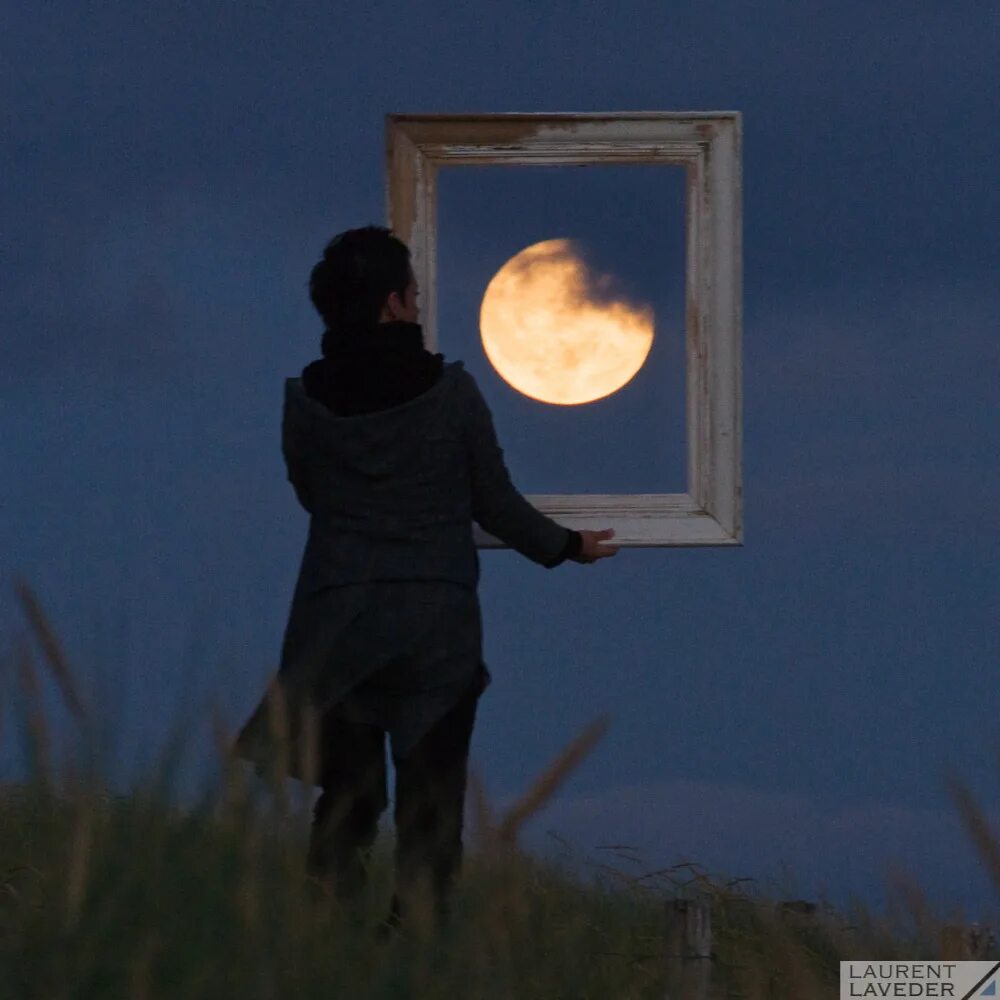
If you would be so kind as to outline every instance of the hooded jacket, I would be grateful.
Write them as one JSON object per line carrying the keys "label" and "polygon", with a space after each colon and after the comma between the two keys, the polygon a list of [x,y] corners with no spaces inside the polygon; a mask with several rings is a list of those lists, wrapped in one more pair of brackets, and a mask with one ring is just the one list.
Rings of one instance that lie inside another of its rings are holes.
{"label": "hooded jacket", "polygon": [[[388,580],[449,580],[476,590],[480,572],[472,528],[473,522],[533,561],[550,568],[579,554],[582,538],[535,509],[512,485],[487,405],[476,383],[460,361],[445,363],[442,355],[425,351],[420,325],[397,321],[364,330],[326,332],[323,358],[306,365],[300,377],[286,379],[281,445],[290,481],[311,523],[283,643],[279,674],[240,731],[235,743],[236,754],[264,769],[277,751],[267,700],[278,688],[286,698],[290,746],[301,748],[303,709],[308,705],[325,711],[339,704],[344,712],[391,731],[395,755],[404,755],[435,720],[468,689],[472,673],[481,693],[492,675],[481,658],[444,657],[422,690],[412,690],[401,700],[391,689],[363,682],[393,658],[383,649],[359,648],[352,638],[352,621],[385,596],[358,584]],[[410,595],[393,594],[401,621],[443,612],[441,591],[423,594],[415,587]],[[480,618],[467,607],[464,616],[450,613],[456,648],[479,644]],[[303,778],[301,754],[295,749],[285,766],[290,775]],[[347,601],[331,589],[345,585],[354,592]]]}
{"label": "hooded jacket", "polygon": [[534,508],[512,484],[489,410],[476,381],[460,361],[448,362],[424,349],[421,326],[397,320],[364,329],[329,331],[324,338],[324,357],[305,366],[300,377],[286,379],[282,428],[282,451],[290,481],[303,508],[312,516],[295,593],[300,598],[325,587],[378,580],[423,579],[449,580],[475,588],[480,577],[472,522],[531,560],[549,569],[580,553],[581,536]]}

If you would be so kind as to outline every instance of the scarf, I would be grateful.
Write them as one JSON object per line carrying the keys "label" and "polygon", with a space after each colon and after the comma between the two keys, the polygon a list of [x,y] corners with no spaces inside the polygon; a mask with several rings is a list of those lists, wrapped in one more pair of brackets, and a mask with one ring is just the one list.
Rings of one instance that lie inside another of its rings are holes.
{"label": "scarf", "polygon": [[321,402],[338,416],[353,416],[398,406],[428,390],[440,377],[444,360],[442,353],[432,354],[424,348],[421,324],[400,320],[363,326],[346,326],[326,330],[322,339],[323,357],[307,365],[301,372],[306,393]]}

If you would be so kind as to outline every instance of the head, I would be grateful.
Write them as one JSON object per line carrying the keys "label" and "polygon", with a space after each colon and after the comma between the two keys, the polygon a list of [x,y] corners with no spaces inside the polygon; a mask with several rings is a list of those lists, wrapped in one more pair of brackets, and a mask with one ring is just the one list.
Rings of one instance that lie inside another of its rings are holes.
{"label": "head", "polygon": [[323,258],[312,270],[309,282],[309,297],[329,328],[345,325],[367,325],[394,320],[417,322],[419,312],[417,302],[418,288],[411,264],[409,249],[388,228],[371,225],[366,227],[344,231],[333,238],[325,248]]}

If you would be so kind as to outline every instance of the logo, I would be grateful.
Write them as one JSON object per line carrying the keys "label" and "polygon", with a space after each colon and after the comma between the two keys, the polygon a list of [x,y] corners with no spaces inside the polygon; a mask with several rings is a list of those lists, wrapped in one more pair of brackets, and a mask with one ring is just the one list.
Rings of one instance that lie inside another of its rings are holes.
{"label": "logo", "polygon": [[922,1000],[928,998],[951,1000],[976,1000],[989,997],[1000,999],[1000,962],[967,960],[926,962],[910,961],[853,961],[840,962],[840,1000],[875,1000],[879,998],[905,998],[909,1000]]}

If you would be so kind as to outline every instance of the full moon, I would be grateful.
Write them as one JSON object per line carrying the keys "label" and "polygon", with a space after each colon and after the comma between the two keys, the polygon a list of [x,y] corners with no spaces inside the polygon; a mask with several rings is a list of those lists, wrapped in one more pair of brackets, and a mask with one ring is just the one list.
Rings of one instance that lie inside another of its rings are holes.
{"label": "full moon", "polygon": [[525,248],[505,263],[488,284],[480,310],[480,326],[483,348],[493,367],[506,382],[525,395],[546,403],[572,405],[593,401],[611,395],[631,380],[643,365],[653,342],[653,310],[649,307],[632,305],[622,300],[597,298],[592,291],[606,291],[612,280],[608,274],[594,279],[567,239],[546,240]]}

